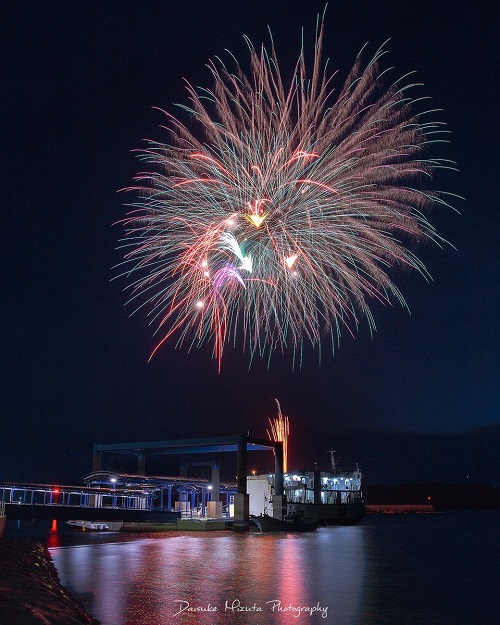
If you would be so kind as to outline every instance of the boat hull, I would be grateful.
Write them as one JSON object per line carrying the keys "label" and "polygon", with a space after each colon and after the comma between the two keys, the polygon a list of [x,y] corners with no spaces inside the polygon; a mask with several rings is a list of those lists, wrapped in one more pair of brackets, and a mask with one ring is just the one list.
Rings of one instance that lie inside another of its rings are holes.
{"label": "boat hull", "polygon": [[324,504],[300,503],[288,503],[288,513],[292,515],[300,515],[305,520],[315,520],[321,525],[348,525],[355,524],[361,521],[367,513],[366,508],[363,502],[356,502],[352,503]]}
{"label": "boat hull", "polygon": [[282,531],[287,532],[307,532],[316,531],[318,526],[317,522],[312,520],[308,521],[302,520],[282,520],[266,515],[249,517],[250,519],[258,528],[262,532],[278,532]]}

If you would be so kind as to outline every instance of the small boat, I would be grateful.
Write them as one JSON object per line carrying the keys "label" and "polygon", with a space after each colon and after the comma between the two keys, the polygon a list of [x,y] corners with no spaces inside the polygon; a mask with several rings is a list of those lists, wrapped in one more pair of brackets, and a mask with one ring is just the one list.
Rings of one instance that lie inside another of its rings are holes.
{"label": "small boat", "polygon": [[84,531],[120,531],[123,521],[115,522],[117,521],[109,522],[99,521],[77,520],[69,520],[65,522],[72,527],[76,528],[80,528]]}
{"label": "small boat", "polygon": [[291,532],[303,532],[316,531],[318,527],[318,521],[305,520],[301,517],[297,515],[286,517],[283,520],[269,516],[265,514],[263,515],[250,517],[251,521],[256,525],[261,532],[276,532],[280,531]]}

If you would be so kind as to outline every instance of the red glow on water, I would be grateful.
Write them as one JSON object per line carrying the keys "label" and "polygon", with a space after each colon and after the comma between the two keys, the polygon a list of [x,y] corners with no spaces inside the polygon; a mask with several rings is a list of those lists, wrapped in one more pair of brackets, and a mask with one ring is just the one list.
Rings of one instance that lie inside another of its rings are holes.
{"label": "red glow on water", "polygon": [[61,541],[58,527],[58,523],[57,519],[53,519],[52,522],[49,535],[47,541],[47,546],[50,548],[58,547],[61,546]]}

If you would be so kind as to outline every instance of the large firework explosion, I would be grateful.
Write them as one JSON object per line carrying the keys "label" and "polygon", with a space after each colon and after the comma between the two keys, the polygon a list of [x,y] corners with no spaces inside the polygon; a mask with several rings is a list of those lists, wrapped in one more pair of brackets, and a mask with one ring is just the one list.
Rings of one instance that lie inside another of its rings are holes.
{"label": "large firework explosion", "polygon": [[443,241],[425,217],[434,204],[446,204],[442,193],[425,190],[421,184],[437,168],[448,166],[444,161],[425,159],[424,148],[439,139],[443,124],[427,120],[430,112],[416,113],[411,93],[416,86],[405,77],[389,83],[388,73],[378,67],[385,50],[381,47],[366,66],[359,55],[343,86],[336,92],[322,59],[323,23],[318,24],[311,74],[307,74],[304,48],[300,53],[291,81],[284,84],[274,47],[256,50],[249,41],[250,69],[248,76],[232,57],[232,71],[219,59],[208,64],[213,77],[212,89],[195,88],[187,83],[189,127],[167,112],[169,143],[151,142],[140,154],[150,170],[137,176],[135,190],[139,198],[125,220],[125,257],[121,274],[129,277],[130,300],[147,309],[160,339],[152,355],[170,337],[189,348],[209,342],[220,365],[225,345],[238,343],[251,354],[269,358],[276,349],[301,355],[304,342],[319,347],[322,336],[330,335],[335,346],[343,329],[354,331],[363,316],[372,330],[375,324],[367,301],[406,303],[389,275],[395,266],[413,268],[427,277],[426,269],[410,248],[421,240]]}

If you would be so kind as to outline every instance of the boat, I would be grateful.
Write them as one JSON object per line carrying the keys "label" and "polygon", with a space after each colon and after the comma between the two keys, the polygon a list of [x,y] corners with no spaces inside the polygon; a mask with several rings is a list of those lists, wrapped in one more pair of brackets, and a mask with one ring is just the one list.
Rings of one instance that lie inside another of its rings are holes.
{"label": "boat", "polygon": [[358,523],[367,515],[366,507],[362,501],[355,502],[318,504],[310,503],[291,503],[287,504],[287,509],[292,512],[297,512],[302,514],[304,519],[314,519],[321,525],[353,525]]}
{"label": "boat", "polygon": [[[286,503],[286,517],[299,517],[305,522],[316,522],[322,525],[349,525],[358,523],[366,514],[361,487],[361,472],[358,466],[352,471],[338,471],[335,460],[334,450],[330,450],[331,466],[330,471],[322,471],[315,467],[313,471],[302,471],[284,474],[283,491]],[[250,514],[256,517],[273,514],[274,474],[249,476],[247,480]]]}
{"label": "boat", "polygon": [[66,524],[76,529],[82,529],[82,531],[119,531],[123,525],[123,521],[99,521],[77,520],[67,520]]}
{"label": "boat", "polygon": [[258,516],[251,516],[250,519],[258,528],[262,532],[276,532],[280,531],[291,532],[305,532],[316,531],[318,527],[318,521],[306,521],[298,515],[286,517],[282,520],[277,518],[272,517],[266,514]]}

